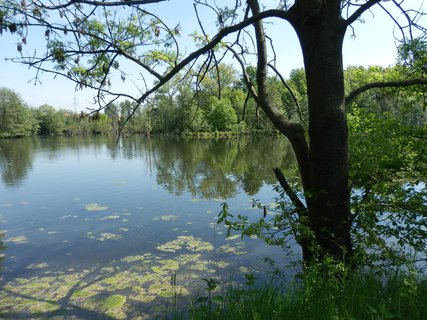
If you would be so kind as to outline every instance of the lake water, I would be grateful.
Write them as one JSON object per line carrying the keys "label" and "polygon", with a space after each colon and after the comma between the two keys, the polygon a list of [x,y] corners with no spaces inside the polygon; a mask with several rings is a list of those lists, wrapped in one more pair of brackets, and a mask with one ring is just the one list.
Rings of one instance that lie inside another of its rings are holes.
{"label": "lake water", "polygon": [[227,202],[232,214],[245,214],[254,219],[262,216],[261,210],[252,208],[252,199],[257,199],[274,208],[275,193],[272,188],[276,181],[271,167],[278,166],[294,173],[294,160],[288,144],[281,138],[267,138],[228,140],[207,140],[135,137],[122,139],[119,144],[107,137],[62,137],[58,138],[33,138],[0,140],[0,262],[1,266],[0,318],[38,318],[77,319],[148,319],[168,311],[177,301],[188,301],[200,289],[199,295],[204,295],[205,279],[242,281],[244,273],[253,273],[260,279],[269,274],[273,267],[263,261],[265,257],[273,258],[279,267],[290,262],[279,248],[268,247],[259,239],[243,239],[237,234],[227,239],[225,226],[215,224],[223,202]]}

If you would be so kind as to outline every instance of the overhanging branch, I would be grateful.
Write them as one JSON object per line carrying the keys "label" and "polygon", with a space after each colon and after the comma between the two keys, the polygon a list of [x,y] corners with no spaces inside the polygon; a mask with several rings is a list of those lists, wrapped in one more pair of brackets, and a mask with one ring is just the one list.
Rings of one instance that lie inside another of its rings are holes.
{"label": "overhanging branch", "polygon": [[288,85],[283,77],[279,72],[273,65],[269,63],[268,65],[277,75],[283,84],[290,94],[295,105],[298,115],[300,121],[303,122],[304,122],[304,120],[301,113],[301,108],[295,95],[293,91],[289,85]]}
{"label": "overhanging branch", "polygon": [[303,203],[299,198],[287,181],[283,173],[279,168],[275,167],[273,170],[279,182],[283,189],[290,199],[297,210],[300,216],[302,215],[306,215],[306,207]]}
{"label": "overhanging branch", "polygon": [[427,79],[419,78],[414,78],[416,79],[411,79],[398,81],[376,82],[369,83],[354,90],[347,96],[345,100],[345,104],[347,105],[352,101],[360,94],[368,90],[375,88],[380,88],[407,87],[417,85],[427,85]]}
{"label": "overhanging branch", "polygon": [[129,5],[144,5],[153,3],[157,3],[166,1],[168,0],[135,0],[113,1],[102,1],[82,0],[72,0],[66,2],[62,4],[50,6],[39,5],[41,8],[49,10],[55,10],[64,8],[68,7],[72,5],[81,4],[86,4],[97,7],[109,7]]}
{"label": "overhanging branch", "polygon": [[369,0],[364,4],[359,7],[346,21],[346,26],[350,25],[356,21],[362,14],[368,10],[373,6],[381,1],[382,0]]}

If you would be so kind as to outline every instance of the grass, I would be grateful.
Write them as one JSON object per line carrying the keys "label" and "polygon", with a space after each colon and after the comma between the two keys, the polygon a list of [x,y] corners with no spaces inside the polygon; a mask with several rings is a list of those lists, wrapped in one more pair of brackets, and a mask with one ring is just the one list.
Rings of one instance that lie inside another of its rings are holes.
{"label": "grass", "polygon": [[302,319],[307,320],[314,319],[318,320],[383,319],[427,320],[427,279],[410,273],[397,273],[380,276],[373,273],[366,273],[349,276],[342,280],[330,278],[324,280],[319,274],[313,273],[304,276],[304,280],[297,280],[289,284],[279,284],[271,282],[260,288],[250,286],[245,289],[229,286],[222,295],[209,291],[209,297],[200,297],[194,299],[186,316],[181,315],[181,318],[196,319],[230,319],[234,320],[243,319],[278,319],[283,320],[290,319],[295,320]]}

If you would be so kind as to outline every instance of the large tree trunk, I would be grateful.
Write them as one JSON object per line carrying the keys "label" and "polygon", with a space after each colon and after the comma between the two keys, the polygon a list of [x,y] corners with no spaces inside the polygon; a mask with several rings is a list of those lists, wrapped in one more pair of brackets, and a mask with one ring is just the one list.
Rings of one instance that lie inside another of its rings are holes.
{"label": "large tree trunk", "polygon": [[[290,141],[295,152],[306,197],[306,209],[286,186],[288,182],[276,171],[276,175],[287,193],[296,206],[304,228],[309,228],[315,239],[303,232],[297,240],[302,247],[304,261],[309,263],[315,259],[330,255],[336,259],[345,262],[353,255],[350,234],[350,216],[348,174],[348,133],[345,109],[342,51],[342,44],[346,28],[345,22],[341,19],[340,0],[299,0],[289,11],[288,21],[292,24],[299,38],[304,58],[307,84],[309,109],[309,143],[306,142],[302,125],[288,122],[270,101],[267,80],[267,54],[263,26],[261,20],[254,23],[258,53],[257,68],[258,102],[272,122]],[[258,0],[247,0],[253,14],[258,14],[260,10]]]}
{"label": "large tree trunk", "polygon": [[319,7],[296,7],[297,15],[295,20],[291,22],[298,35],[303,53],[306,74],[309,116],[309,187],[306,191],[309,225],[314,235],[319,251],[320,258],[328,254],[341,261],[346,261],[353,256],[350,234],[351,217],[349,200],[350,196],[348,181],[348,131],[345,108],[345,103],[342,52],[342,44],[346,28],[339,12],[339,7],[332,1],[314,2]]}

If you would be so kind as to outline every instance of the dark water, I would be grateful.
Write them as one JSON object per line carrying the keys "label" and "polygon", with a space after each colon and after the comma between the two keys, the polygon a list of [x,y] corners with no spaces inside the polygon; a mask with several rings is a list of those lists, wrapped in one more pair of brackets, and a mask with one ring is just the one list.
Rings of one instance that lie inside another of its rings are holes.
{"label": "dark water", "polygon": [[280,138],[266,138],[230,140],[197,140],[136,137],[123,139],[118,146],[111,138],[94,137],[88,138],[33,138],[0,140],[0,248],[1,262],[0,317],[19,317],[82,318],[150,318],[154,312],[161,312],[175,301],[190,297],[194,290],[205,286],[202,278],[229,279],[241,280],[243,274],[250,272],[261,278],[273,268],[262,260],[267,256],[275,259],[279,266],[287,263],[285,255],[277,248],[270,248],[258,239],[242,239],[236,235],[227,240],[224,226],[215,224],[222,203],[226,201],[232,214],[245,214],[254,219],[263,214],[252,206],[252,199],[258,199],[268,205],[274,206],[275,193],[272,189],[276,182],[271,168],[277,166],[287,170],[287,174],[295,174],[294,159],[287,143]]}

